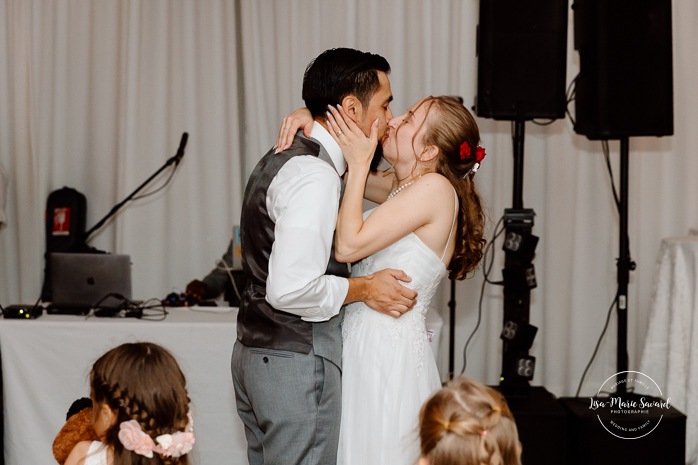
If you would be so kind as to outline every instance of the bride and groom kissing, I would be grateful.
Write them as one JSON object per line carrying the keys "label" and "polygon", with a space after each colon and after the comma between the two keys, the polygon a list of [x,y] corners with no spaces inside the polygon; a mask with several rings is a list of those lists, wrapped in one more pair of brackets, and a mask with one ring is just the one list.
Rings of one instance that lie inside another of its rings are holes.
{"label": "bride and groom kissing", "polygon": [[[426,399],[442,386],[427,338],[424,318],[440,281],[447,276],[462,280],[480,261],[485,243],[483,210],[473,179],[484,155],[475,119],[463,105],[450,97],[427,97],[413,104],[405,114],[394,118],[390,109],[392,98],[387,60],[378,55],[347,48],[329,49],[313,60],[305,71],[302,95],[307,107],[285,118],[276,145],[258,162],[246,186],[241,217],[241,241],[247,285],[242,295],[231,365],[238,413],[245,426],[249,464],[413,464],[420,456],[416,433],[419,410]],[[392,167],[384,172],[371,171],[371,163],[377,153]],[[364,197],[379,205],[366,213],[362,212]]]}

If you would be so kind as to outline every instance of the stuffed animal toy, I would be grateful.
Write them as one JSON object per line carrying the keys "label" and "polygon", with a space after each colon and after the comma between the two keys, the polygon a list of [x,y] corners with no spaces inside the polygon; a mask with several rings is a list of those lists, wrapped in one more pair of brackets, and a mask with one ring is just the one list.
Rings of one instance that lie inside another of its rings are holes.
{"label": "stuffed animal toy", "polygon": [[99,440],[93,428],[92,419],[92,401],[88,398],[82,398],[75,401],[71,406],[66,416],[66,422],[57,435],[53,444],[53,453],[55,458],[59,465],[63,465],[75,445],[81,441],[95,441]]}

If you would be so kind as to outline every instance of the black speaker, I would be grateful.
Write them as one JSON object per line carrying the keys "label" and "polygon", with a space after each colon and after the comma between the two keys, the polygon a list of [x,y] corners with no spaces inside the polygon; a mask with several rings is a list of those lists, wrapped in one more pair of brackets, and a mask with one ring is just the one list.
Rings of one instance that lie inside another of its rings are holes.
{"label": "black speaker", "polygon": [[591,398],[561,398],[560,402],[568,413],[568,434],[567,465],[615,465],[622,464],[645,465],[685,465],[685,456],[686,416],[673,407],[663,410],[648,408],[649,413],[627,414],[617,414],[615,424],[617,428],[640,424],[639,421],[646,421],[647,429],[655,428],[645,435],[638,433],[634,439],[621,439],[605,429],[597,416],[597,412],[590,408]]}
{"label": "black speaker", "polygon": [[671,0],[574,0],[574,43],[579,55],[580,71],[576,81],[576,116],[575,131],[593,140],[640,136],[661,136],[673,134],[672,38],[671,15]]}
{"label": "black speaker", "polygon": [[478,66],[478,85],[475,112],[480,116],[504,120],[528,120],[536,118],[554,119],[564,117],[566,106],[565,85],[568,0],[481,0],[477,44]]}
{"label": "black speaker", "polygon": [[568,441],[567,428],[567,418],[565,409],[554,396],[543,387],[539,386],[532,386],[527,397],[507,397],[507,402],[514,417],[522,447],[522,465],[566,465],[566,453]]}

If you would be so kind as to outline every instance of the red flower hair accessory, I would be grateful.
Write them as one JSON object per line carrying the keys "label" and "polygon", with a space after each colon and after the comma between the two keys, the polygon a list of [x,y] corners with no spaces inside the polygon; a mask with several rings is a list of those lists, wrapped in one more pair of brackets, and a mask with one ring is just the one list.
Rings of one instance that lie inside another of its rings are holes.
{"label": "red flower hair accessory", "polygon": [[470,157],[471,151],[469,144],[465,141],[461,144],[460,149],[460,158],[461,160],[465,160],[466,158]]}
{"label": "red flower hair accessory", "polygon": [[[470,146],[466,140],[460,145],[460,159],[465,160],[471,156],[471,150]],[[475,151],[475,155],[476,163],[479,163],[485,158],[486,154],[485,148],[478,145]]]}

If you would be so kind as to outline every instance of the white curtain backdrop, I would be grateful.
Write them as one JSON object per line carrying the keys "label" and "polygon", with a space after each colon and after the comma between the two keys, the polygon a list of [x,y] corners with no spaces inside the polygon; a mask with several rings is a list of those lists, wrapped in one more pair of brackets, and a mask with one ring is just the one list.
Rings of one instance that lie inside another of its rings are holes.
{"label": "white curtain backdrop", "polygon": [[[88,201],[87,225],[91,227],[175,153],[182,132],[190,133],[186,154],[172,183],[154,196],[129,204],[94,236],[91,245],[110,252],[132,255],[135,298],[144,299],[181,291],[190,279],[203,276],[227,247],[232,225],[237,224],[245,181],[256,161],[274,142],[282,116],[303,103],[300,97],[303,71],[312,58],[329,47],[348,46],[383,54],[392,64],[393,112],[398,115],[417,99],[427,95],[460,95],[470,107],[477,92],[475,43],[479,4],[478,0],[103,0],[0,0],[0,161],[8,173],[7,225],[0,233],[0,304],[33,303],[41,293],[44,245],[44,212],[49,192],[67,185],[86,194]],[[559,120],[548,126],[526,123],[524,183],[524,206],[536,212],[534,232],[540,239],[534,262],[539,286],[531,292],[531,323],[540,328],[530,353],[538,359],[534,381],[559,396],[573,395],[600,333],[616,291],[619,222],[600,145],[574,133],[570,120]],[[630,139],[629,233],[632,258],[639,265],[631,275],[628,304],[630,369],[637,369],[646,333],[655,262],[662,237],[683,235],[698,224],[698,155],[698,95],[693,88],[698,72],[696,52],[698,4],[691,0],[673,1],[675,136]],[[512,203],[513,160],[510,122],[478,118],[488,156],[476,179],[490,215],[489,238],[498,219]],[[501,366],[502,287],[486,286],[481,325],[468,349],[467,374],[487,383],[497,383]],[[463,367],[462,348],[476,323],[482,274],[478,271],[473,278],[457,284],[456,372]],[[581,393],[590,396],[616,369],[615,315]],[[447,320],[442,333],[440,365],[446,379],[449,283],[444,283],[442,296],[434,308]],[[576,75],[580,63],[572,45],[572,15],[570,10],[567,83]],[[493,280],[499,280],[504,257],[497,242]],[[612,161],[618,183],[618,145],[611,142]],[[149,191],[165,182],[162,175]]]}

